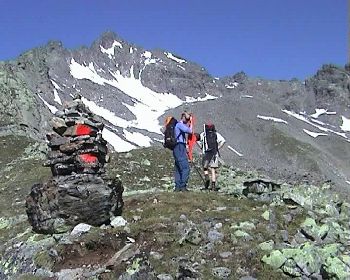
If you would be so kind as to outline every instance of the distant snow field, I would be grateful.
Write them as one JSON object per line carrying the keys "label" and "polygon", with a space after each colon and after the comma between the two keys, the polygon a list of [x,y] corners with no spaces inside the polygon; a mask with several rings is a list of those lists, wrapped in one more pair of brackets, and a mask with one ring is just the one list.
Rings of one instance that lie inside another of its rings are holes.
{"label": "distant snow field", "polygon": [[[79,64],[72,58],[70,66],[70,72],[73,77],[77,79],[87,79],[94,83],[101,85],[109,85],[118,89],[130,97],[134,101],[132,105],[122,103],[136,118],[129,121],[117,116],[112,112],[98,105],[93,101],[82,97],[82,100],[89,108],[93,113],[102,117],[115,126],[124,128],[132,127],[159,134],[161,134],[161,126],[158,119],[162,115],[168,110],[179,106],[184,103],[190,103],[216,99],[217,97],[207,94],[203,97],[199,97],[195,98],[186,96],[184,101],[172,93],[158,93],[143,85],[140,77],[141,69],[137,79],[135,76],[133,66],[130,67],[129,76],[123,76],[118,70],[115,72],[109,71],[110,79],[102,77],[97,73],[93,61],[87,66]],[[125,139],[139,146],[147,146],[153,141],[149,138],[141,137],[141,133],[135,133],[131,134],[124,131],[124,135]],[[152,53],[147,51],[142,54],[147,59],[151,59]],[[112,141],[121,141],[113,136],[107,132],[107,137]],[[132,145],[125,145],[129,148],[136,148]],[[115,147],[118,145],[111,144]],[[124,151],[125,146],[122,145]]]}

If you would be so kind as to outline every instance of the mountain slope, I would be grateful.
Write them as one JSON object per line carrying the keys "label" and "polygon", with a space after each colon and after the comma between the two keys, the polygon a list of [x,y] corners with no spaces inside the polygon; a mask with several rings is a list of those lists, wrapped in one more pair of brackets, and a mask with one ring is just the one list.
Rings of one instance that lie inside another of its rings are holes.
{"label": "mountain slope", "polygon": [[165,114],[179,115],[182,109],[191,110],[197,117],[197,131],[201,129],[203,123],[209,120],[215,123],[218,129],[228,141],[222,155],[225,161],[245,169],[256,169],[270,176],[295,180],[323,181],[330,180],[346,191],[350,179],[349,162],[349,134],[350,126],[349,69],[330,65],[322,67],[315,76],[305,81],[272,81],[248,77],[242,72],[229,77],[213,78],[200,66],[166,51],[156,50],[149,51],[129,43],[112,33],[105,33],[88,48],[84,47],[74,50],[65,49],[59,42],[49,42],[46,46],[27,51],[15,61],[1,63],[0,73],[2,88],[5,95],[0,95],[1,113],[1,134],[25,133],[36,139],[43,139],[52,115],[63,108],[64,102],[79,93],[84,103],[95,113],[101,116],[106,126],[102,134],[116,151],[122,152],[137,148],[158,145],[162,141],[161,127]]}

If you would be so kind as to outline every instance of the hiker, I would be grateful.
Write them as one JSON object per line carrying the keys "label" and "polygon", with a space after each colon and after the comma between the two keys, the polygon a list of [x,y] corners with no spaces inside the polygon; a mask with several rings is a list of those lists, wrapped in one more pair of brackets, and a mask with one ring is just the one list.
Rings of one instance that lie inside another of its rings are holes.
{"label": "hiker", "polygon": [[187,152],[187,147],[186,134],[191,134],[192,132],[191,128],[189,127],[191,116],[189,113],[185,112],[181,116],[181,120],[176,123],[174,130],[176,141],[175,147],[173,149],[173,154],[175,162],[175,187],[174,191],[188,191],[187,187],[187,183],[189,178],[190,169]]}
{"label": "hiker", "polygon": [[222,148],[225,143],[225,139],[221,134],[216,131],[214,124],[208,123],[203,126],[203,131],[200,135],[196,135],[198,141],[197,142],[198,146],[201,148],[203,156],[202,163],[203,168],[205,177],[205,189],[209,189],[210,182],[209,171],[211,171],[211,189],[217,191],[219,189],[216,183],[217,175],[217,169],[219,166],[219,160],[220,154],[219,150]]}

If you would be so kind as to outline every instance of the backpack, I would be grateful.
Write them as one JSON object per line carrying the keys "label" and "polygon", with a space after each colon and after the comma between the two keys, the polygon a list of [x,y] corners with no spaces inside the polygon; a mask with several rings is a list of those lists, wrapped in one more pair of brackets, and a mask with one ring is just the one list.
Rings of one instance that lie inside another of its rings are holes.
{"label": "backpack", "polygon": [[175,127],[178,122],[174,117],[167,117],[166,122],[164,136],[164,142],[163,146],[168,149],[173,150],[175,147],[177,143],[177,139],[175,133]]}
{"label": "backpack", "polygon": [[217,153],[218,151],[217,135],[216,133],[215,126],[213,125],[207,126],[209,125],[204,125],[204,151],[206,152]]}

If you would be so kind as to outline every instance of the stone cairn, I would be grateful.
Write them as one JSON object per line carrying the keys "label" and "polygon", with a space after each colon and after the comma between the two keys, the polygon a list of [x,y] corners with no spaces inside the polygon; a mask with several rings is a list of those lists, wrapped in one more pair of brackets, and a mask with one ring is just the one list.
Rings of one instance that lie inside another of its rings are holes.
{"label": "stone cairn", "polygon": [[123,203],[122,196],[123,188],[121,182],[117,179],[106,178],[104,165],[108,161],[107,148],[107,143],[102,137],[101,132],[104,125],[89,111],[78,97],[71,102],[66,104],[63,112],[57,112],[51,122],[54,132],[47,134],[49,151],[44,166],[50,166],[53,177],[46,183],[33,185],[31,191],[26,200],[26,209],[29,221],[35,232],[48,234],[66,232],[79,223],[85,223],[95,226],[109,223],[111,218],[121,214]]}

